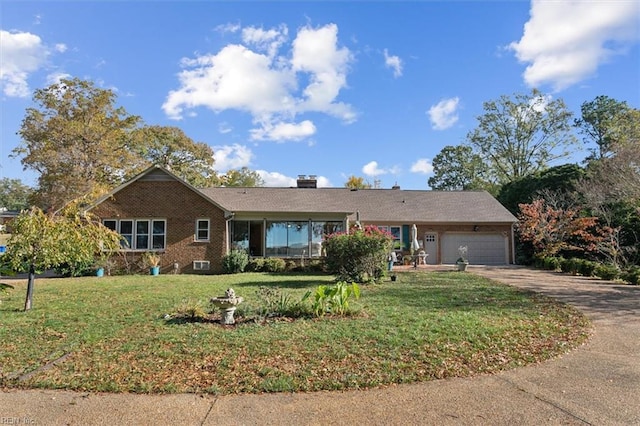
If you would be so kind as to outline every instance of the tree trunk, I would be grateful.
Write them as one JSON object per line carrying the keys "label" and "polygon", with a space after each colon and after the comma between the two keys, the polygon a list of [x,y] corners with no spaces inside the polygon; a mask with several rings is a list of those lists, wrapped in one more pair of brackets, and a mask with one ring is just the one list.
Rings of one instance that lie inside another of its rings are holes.
{"label": "tree trunk", "polygon": [[24,310],[25,312],[31,309],[32,308],[32,304],[33,290],[35,278],[35,269],[33,265],[31,265],[29,270],[27,290],[27,295],[26,297]]}

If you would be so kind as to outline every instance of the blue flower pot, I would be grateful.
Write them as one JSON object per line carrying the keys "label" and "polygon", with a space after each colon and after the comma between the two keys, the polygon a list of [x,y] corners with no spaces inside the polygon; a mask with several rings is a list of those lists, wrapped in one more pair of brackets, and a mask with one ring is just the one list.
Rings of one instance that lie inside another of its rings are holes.
{"label": "blue flower pot", "polygon": [[159,275],[160,271],[160,267],[159,266],[155,266],[150,268],[150,275],[155,275],[153,276]]}
{"label": "blue flower pot", "polygon": [[104,275],[104,268],[98,268],[96,271],[96,276],[99,277],[103,277]]}

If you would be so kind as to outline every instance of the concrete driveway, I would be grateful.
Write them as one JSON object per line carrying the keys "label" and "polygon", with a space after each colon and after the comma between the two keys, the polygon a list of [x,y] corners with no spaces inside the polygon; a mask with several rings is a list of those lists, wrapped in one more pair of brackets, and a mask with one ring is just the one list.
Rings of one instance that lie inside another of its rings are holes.
{"label": "concrete driveway", "polygon": [[506,283],[550,295],[583,310],[595,323],[594,335],[586,344],[561,357],[542,363],[497,374],[465,379],[455,379],[361,391],[229,396],[96,394],[61,391],[6,391],[0,393],[0,424],[107,425],[116,424],[255,425],[571,425],[640,425],[640,288],[561,274],[515,267],[473,267],[469,271]]}

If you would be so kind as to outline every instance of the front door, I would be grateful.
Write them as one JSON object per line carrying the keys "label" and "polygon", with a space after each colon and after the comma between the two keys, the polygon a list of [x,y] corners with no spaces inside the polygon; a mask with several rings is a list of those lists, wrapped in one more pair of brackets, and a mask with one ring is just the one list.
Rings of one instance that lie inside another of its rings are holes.
{"label": "front door", "polygon": [[424,237],[424,249],[428,255],[426,259],[426,264],[437,264],[437,233],[426,233]]}

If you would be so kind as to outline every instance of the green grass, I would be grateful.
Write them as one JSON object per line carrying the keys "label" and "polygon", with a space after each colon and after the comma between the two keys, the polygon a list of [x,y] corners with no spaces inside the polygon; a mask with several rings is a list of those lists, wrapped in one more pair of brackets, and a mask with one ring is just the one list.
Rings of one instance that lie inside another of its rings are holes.
{"label": "green grass", "polygon": [[[213,321],[169,321],[163,318],[187,300],[207,303],[210,297],[223,295],[226,288],[231,287],[246,300],[241,311],[248,312],[257,307],[256,292],[260,286],[276,286],[296,300],[319,284],[331,284],[331,277],[316,275],[273,275],[256,273],[220,276],[165,275],[36,280],[33,311],[21,312],[26,291],[24,283],[14,283],[14,289],[3,295],[0,312],[0,386],[58,388],[91,391],[128,392],[207,392],[221,394],[249,392],[305,391],[363,388],[493,372],[543,360],[564,352],[586,340],[590,328],[587,319],[575,310],[544,298],[465,273],[399,273],[398,282],[363,286],[361,298],[352,302],[358,313],[347,318],[327,317],[319,319],[275,320],[260,324],[241,317],[235,326],[223,326]],[[52,366],[51,362],[70,354]]]}

